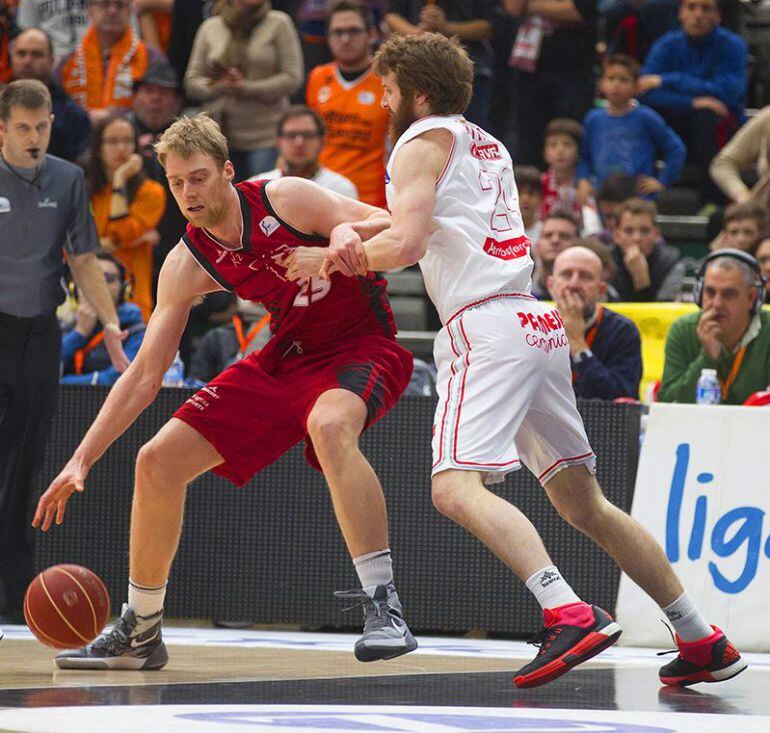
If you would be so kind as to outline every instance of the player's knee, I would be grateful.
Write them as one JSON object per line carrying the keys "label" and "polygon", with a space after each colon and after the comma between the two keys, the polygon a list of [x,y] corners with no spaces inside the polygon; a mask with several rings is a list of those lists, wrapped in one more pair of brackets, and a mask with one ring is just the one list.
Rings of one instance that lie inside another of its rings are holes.
{"label": "player's knee", "polygon": [[572,526],[578,530],[590,536],[596,535],[603,525],[605,520],[605,514],[612,506],[600,492],[596,493],[592,492],[587,500],[571,500],[554,504],[559,514]]}
{"label": "player's knee", "polygon": [[154,438],[142,446],[137,454],[136,467],[137,489],[147,486],[164,485],[164,480],[167,462],[167,457],[165,449],[160,441]]}
{"label": "player's knee", "polygon": [[351,424],[344,414],[337,411],[330,411],[318,410],[311,413],[307,422],[307,430],[317,454],[332,455],[338,452],[345,451],[357,443],[357,433],[352,429]]}
{"label": "player's knee", "polygon": [[439,474],[433,478],[431,495],[434,507],[442,514],[452,519],[459,524],[466,525],[471,509],[471,501],[469,488],[460,482],[451,480],[447,477],[442,478],[443,474]]}

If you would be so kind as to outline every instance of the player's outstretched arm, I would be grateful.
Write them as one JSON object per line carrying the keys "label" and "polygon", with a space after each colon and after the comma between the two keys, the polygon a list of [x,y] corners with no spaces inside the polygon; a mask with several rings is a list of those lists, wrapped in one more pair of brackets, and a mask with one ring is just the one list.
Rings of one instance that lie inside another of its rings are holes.
{"label": "player's outstretched arm", "polygon": [[47,531],[55,518],[57,525],[63,520],[68,499],[73,491],[84,491],[84,482],[91,467],[154,399],[161,385],[163,376],[173,360],[193,301],[199,296],[220,288],[195,261],[181,242],[167,257],[160,275],[157,305],[148,324],[142,344],[135,359],[113,387],[89,430],[62,471],[53,481],[39,501],[32,524]]}
{"label": "player's outstretched arm", "polygon": [[[345,240],[349,246],[346,252],[353,266],[365,273],[365,259],[361,243],[387,228],[390,223],[390,216],[386,211],[329,191],[308,180],[294,177],[285,177],[269,182],[266,190],[272,205],[279,217],[296,229],[309,234],[316,234],[334,241]],[[317,247],[296,247],[283,263],[287,268],[287,278],[292,279],[318,276],[326,251]]]}
{"label": "player's outstretched arm", "polygon": [[368,270],[377,271],[390,270],[415,264],[425,254],[428,238],[437,226],[433,217],[437,182],[445,166],[451,150],[452,134],[445,130],[432,130],[406,143],[399,151],[393,165],[391,176],[395,194],[391,209],[391,225],[362,245],[366,257],[363,270],[351,267],[343,244],[332,243],[321,271],[322,276],[334,268],[347,275],[360,275]]}

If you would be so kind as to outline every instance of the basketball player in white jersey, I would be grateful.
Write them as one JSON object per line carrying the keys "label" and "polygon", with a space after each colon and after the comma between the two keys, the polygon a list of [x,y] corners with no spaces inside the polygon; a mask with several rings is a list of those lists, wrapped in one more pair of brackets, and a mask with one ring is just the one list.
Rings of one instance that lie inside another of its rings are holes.
{"label": "basketball player in white jersey", "polygon": [[747,667],[720,629],[708,625],[680,583],[658,543],[641,525],[606,500],[594,476],[596,461],[577,410],[571,383],[568,342],[558,310],[533,299],[530,294],[532,262],[520,212],[510,156],[500,142],[461,116],[471,97],[472,64],[460,44],[437,33],[418,36],[393,36],[381,47],[374,65],[384,84],[383,105],[389,109],[394,146],[388,166],[387,193],[392,219],[390,228],[363,243],[356,231],[360,223],[344,224],[335,229],[321,275],[336,269],[350,276],[420,263],[428,292],[444,324],[435,342],[439,399],[434,426],[432,496],[435,508],[469,530],[522,579],[543,608],[545,622],[538,656],[514,676],[517,687],[535,687],[554,679],[614,643],[622,630],[606,612],[581,600],[555,567],[533,525],[520,511],[485,487],[524,465],[536,475],[560,515],[597,543],[661,606],[677,633],[679,657],[659,671],[663,684],[679,685],[726,680]]}

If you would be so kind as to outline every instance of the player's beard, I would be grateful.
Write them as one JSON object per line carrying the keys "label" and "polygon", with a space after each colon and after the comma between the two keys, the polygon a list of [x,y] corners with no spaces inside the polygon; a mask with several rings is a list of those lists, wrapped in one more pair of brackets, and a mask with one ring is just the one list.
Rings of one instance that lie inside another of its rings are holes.
{"label": "player's beard", "polygon": [[414,113],[414,93],[403,94],[397,109],[391,111],[389,123],[389,132],[392,146],[394,145],[406,131],[417,119]]}

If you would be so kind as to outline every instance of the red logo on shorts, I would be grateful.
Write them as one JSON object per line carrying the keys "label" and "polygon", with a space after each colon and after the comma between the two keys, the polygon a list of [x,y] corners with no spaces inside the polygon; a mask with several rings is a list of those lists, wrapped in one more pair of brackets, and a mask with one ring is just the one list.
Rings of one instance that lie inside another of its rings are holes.
{"label": "red logo on shorts", "polygon": [[502,241],[498,241],[488,236],[483,246],[484,251],[491,256],[504,260],[509,260],[518,258],[526,255],[529,251],[531,245],[527,236],[522,236],[511,239]]}

